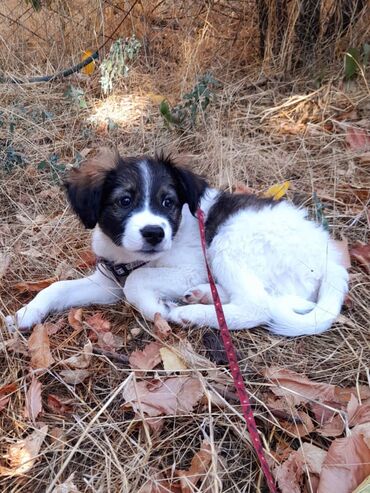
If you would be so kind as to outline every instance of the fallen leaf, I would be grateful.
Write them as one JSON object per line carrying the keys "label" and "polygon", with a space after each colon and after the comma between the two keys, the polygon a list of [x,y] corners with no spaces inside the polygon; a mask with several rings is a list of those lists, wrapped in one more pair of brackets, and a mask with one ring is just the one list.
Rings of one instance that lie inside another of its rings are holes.
{"label": "fallen leaf", "polygon": [[57,276],[51,278],[45,279],[38,281],[25,282],[15,283],[14,287],[20,294],[27,293],[33,293],[38,292],[44,289],[52,284],[58,280]]}
{"label": "fallen leaf", "polygon": [[346,142],[349,148],[354,151],[362,151],[370,149],[370,133],[366,129],[350,126],[346,126]]}
{"label": "fallen leaf", "polygon": [[337,413],[338,414],[333,414],[330,418],[326,420],[322,426],[315,431],[323,436],[328,437],[337,437],[342,435],[345,429],[345,424],[344,420],[341,415]]}
{"label": "fallen leaf", "polygon": [[168,323],[160,314],[161,313],[156,313],[154,317],[154,333],[159,339],[163,340],[167,339],[171,334],[172,333],[172,329]]}
{"label": "fallen leaf", "polygon": [[85,250],[78,252],[78,263],[76,264],[76,268],[81,269],[87,269],[96,265],[96,255],[90,250]]}
{"label": "fallen leaf", "polygon": [[17,390],[18,388],[17,384],[13,383],[0,387],[0,411],[1,411],[5,408],[8,403],[10,399],[10,394],[11,394]]}
{"label": "fallen leaf", "polygon": [[66,414],[72,413],[74,409],[73,403],[72,399],[67,399],[62,400],[57,396],[53,394],[49,394],[47,398],[47,404],[48,406],[54,413],[63,415]]}
{"label": "fallen leaf", "polygon": [[96,342],[98,339],[99,334],[103,333],[110,332],[111,325],[109,321],[104,318],[101,312],[98,312],[86,318],[85,323],[91,328],[90,332],[88,336],[91,341]]}
{"label": "fallen leaf", "polygon": [[78,370],[64,370],[60,372],[60,374],[66,383],[74,385],[81,383],[88,378],[91,374],[89,370],[80,369]]}
{"label": "fallen leaf", "polygon": [[199,481],[206,475],[212,461],[212,448],[210,443],[206,440],[204,440],[199,451],[192,457],[190,468],[187,470],[176,470],[175,474],[180,478],[180,482],[181,488],[182,493],[192,493],[193,489],[192,486],[196,486]]}
{"label": "fallen leaf", "polygon": [[370,474],[356,489],[353,493],[370,493]]}
{"label": "fallen leaf", "polygon": [[145,346],[143,350],[137,350],[131,353],[129,358],[129,362],[132,368],[136,369],[147,370],[151,370],[161,362],[161,358],[160,349],[164,346],[157,342],[151,342]]}
{"label": "fallen leaf", "polygon": [[20,354],[28,356],[29,353],[28,348],[25,343],[23,339],[22,340],[18,333],[14,333],[14,334],[11,338],[6,340],[0,341],[0,352],[11,351],[17,354]]}
{"label": "fallen leaf", "polygon": [[242,182],[236,182],[232,187],[232,193],[237,194],[241,194],[256,195],[257,193],[255,189],[253,189]]}
{"label": "fallen leaf", "polygon": [[270,187],[263,195],[267,198],[272,198],[273,200],[277,200],[281,199],[285,195],[288,190],[290,186],[290,181],[284,181],[286,182],[276,184]]}
{"label": "fallen leaf", "polygon": [[54,335],[65,325],[65,320],[62,318],[56,322],[52,323],[53,322],[47,322],[43,324],[47,327],[47,332],[49,336]]}
{"label": "fallen leaf", "polygon": [[126,402],[125,406],[133,408],[135,412],[143,412],[152,417],[162,415],[176,415],[190,412],[205,392],[199,379],[189,376],[179,376],[162,380],[152,381],[131,381],[126,387],[123,393],[123,397]]}
{"label": "fallen leaf", "polygon": [[25,405],[25,409],[24,414],[25,418],[31,419],[34,422],[42,410],[42,406],[41,391],[42,385],[40,381],[33,377],[30,385],[26,394]]}
{"label": "fallen leaf", "polygon": [[83,312],[82,308],[71,308],[68,314],[68,322],[71,327],[75,330],[77,331],[81,330],[83,326],[82,322],[83,318]]}
{"label": "fallen leaf", "polygon": [[[86,75],[91,76],[93,73],[95,69],[95,60],[92,60],[91,62],[84,66],[81,70],[82,73]],[[93,52],[90,50],[85,50],[82,55],[81,57],[81,61],[83,61],[87,59],[93,55]]]}
{"label": "fallen leaf", "polygon": [[47,328],[47,326],[43,324],[37,324],[33,329],[32,333],[28,341],[28,348],[30,353],[31,359],[31,367],[35,369],[44,368],[48,368],[54,361],[50,349],[50,343]]}
{"label": "fallen leaf", "polygon": [[39,454],[40,449],[48,430],[48,426],[44,426],[40,429],[37,429],[26,438],[17,442],[16,444],[11,444],[5,457],[9,462],[10,466],[9,468],[0,466],[0,476],[13,476],[27,473],[33,466]]}
{"label": "fallen leaf", "polygon": [[112,333],[113,332],[105,332],[98,334],[98,338],[97,345],[102,349],[108,351],[114,351],[123,347],[124,345],[124,341],[123,337],[117,335]]}
{"label": "fallen leaf", "polygon": [[84,346],[82,350],[79,355],[76,355],[61,361],[63,363],[69,366],[74,369],[87,369],[90,364],[92,357],[93,347],[90,339]]}
{"label": "fallen leaf", "polygon": [[370,423],[354,427],[351,434],[344,438],[338,438],[334,440],[330,446],[322,467],[318,489],[318,493],[325,493],[333,491],[337,493],[351,493],[370,473],[370,442],[369,438],[370,432]]}
{"label": "fallen leaf", "polygon": [[273,367],[264,370],[263,375],[274,384],[271,388],[271,391],[276,395],[280,397],[285,397],[295,405],[298,405],[306,402],[310,400],[331,401],[336,401],[336,396],[337,388],[335,385],[313,382],[306,377],[302,376],[295,372],[290,370]]}
{"label": "fallen leaf", "polygon": [[163,362],[164,369],[168,371],[178,371],[187,369],[187,367],[184,362],[175,352],[170,349],[166,347],[162,347],[159,351],[160,352],[160,356]]}
{"label": "fallen leaf", "polygon": [[[305,442],[297,451],[293,451],[285,461],[276,467],[273,472],[281,493],[300,493],[304,491],[301,487],[304,476],[308,472],[310,475],[310,479],[312,479],[312,475],[319,476],[321,472],[327,453],[319,447]],[[333,490],[329,489],[326,493]]]}
{"label": "fallen leaf", "polygon": [[288,398],[277,398],[270,395],[265,395],[264,401],[266,405],[275,416],[279,418],[279,423],[282,429],[291,436],[298,437],[303,437],[311,433],[315,427],[309,415],[305,412],[301,410],[297,410]]}
{"label": "fallen leaf", "polygon": [[370,422],[370,403],[359,404],[357,398],[352,394],[351,398],[348,404],[347,409],[348,418],[350,427]]}
{"label": "fallen leaf", "polygon": [[349,252],[350,253],[350,257],[361,265],[368,274],[370,275],[370,243],[364,244],[365,243],[356,242],[351,248]]}
{"label": "fallen leaf", "polygon": [[348,269],[351,267],[351,261],[348,244],[348,239],[346,238],[341,239],[343,240],[332,240],[332,241],[336,248],[340,253],[342,266]]}

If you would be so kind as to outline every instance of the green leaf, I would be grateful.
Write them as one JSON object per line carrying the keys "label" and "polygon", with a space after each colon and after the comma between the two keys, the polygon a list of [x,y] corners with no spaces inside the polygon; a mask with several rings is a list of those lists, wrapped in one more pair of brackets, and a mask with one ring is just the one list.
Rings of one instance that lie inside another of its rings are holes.
{"label": "green leaf", "polygon": [[360,64],[360,52],[358,48],[349,48],[345,54],[344,67],[345,76],[345,80],[350,80],[356,76],[358,72]]}
{"label": "green leaf", "polygon": [[160,112],[167,122],[172,123],[173,123],[173,118],[169,104],[167,100],[164,100],[160,103],[159,110],[160,108]]}

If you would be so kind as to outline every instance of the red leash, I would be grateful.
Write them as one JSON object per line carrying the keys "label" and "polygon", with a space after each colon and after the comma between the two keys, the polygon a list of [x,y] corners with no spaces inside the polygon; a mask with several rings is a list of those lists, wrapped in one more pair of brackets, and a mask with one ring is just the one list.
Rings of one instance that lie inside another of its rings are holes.
{"label": "red leash", "polygon": [[226,323],[221,301],[207,260],[206,249],[204,213],[199,207],[197,212],[202,248],[203,252],[216,313],[222,338],[229,364],[235,387],[241,404],[243,416],[246,422],[248,431],[252,440],[253,446],[257,455],[268,486],[271,493],[277,493],[277,489],[271,472],[267,462],[265,456],[261,440],[258,433],[251,405],[238,362],[237,360],[235,348],[233,344],[230,332]]}

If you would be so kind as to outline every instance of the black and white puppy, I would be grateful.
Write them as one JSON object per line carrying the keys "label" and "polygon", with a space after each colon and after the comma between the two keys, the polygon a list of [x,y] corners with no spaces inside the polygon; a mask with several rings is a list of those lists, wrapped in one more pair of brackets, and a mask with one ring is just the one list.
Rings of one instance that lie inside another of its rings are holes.
{"label": "black and white puppy", "polygon": [[[348,286],[348,275],[340,260],[340,254],[322,227],[306,219],[305,212],[284,201],[274,201],[249,195],[233,195],[210,188],[204,179],[176,165],[168,158],[160,156],[153,159],[146,157],[123,159],[115,152],[105,151],[90,159],[79,169],[72,169],[67,184],[67,193],[72,207],[86,228],[94,228],[92,247],[98,258],[103,259],[94,273],[87,278],[57,282],[40,292],[29,304],[18,311],[15,317],[8,317],[8,323],[26,329],[41,321],[51,312],[63,310],[73,306],[112,303],[123,297],[151,321],[157,311],[167,320],[179,323],[218,327],[207,278],[195,213],[199,205],[206,214],[206,234],[209,261],[220,293],[226,318],[230,329],[246,329],[265,324],[273,332],[290,336],[319,333],[328,329],[339,314]],[[114,266],[127,267],[128,275],[123,283],[118,282]],[[169,301],[177,299],[187,303],[179,306]]]}

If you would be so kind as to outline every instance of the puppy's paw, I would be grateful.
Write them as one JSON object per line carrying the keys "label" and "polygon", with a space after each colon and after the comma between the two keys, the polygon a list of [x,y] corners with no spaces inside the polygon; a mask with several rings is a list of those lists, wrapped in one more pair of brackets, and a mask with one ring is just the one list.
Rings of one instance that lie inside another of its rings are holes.
{"label": "puppy's paw", "polygon": [[22,308],[13,316],[7,316],[5,320],[9,332],[13,332],[17,329],[24,330],[28,330],[32,328],[36,324],[41,323],[45,315],[39,310],[26,305],[26,306]]}
{"label": "puppy's paw", "polygon": [[[183,296],[182,301],[187,304],[202,304],[206,305],[213,304],[213,299],[211,289],[209,284],[200,284],[186,291]],[[220,297],[222,303],[229,303],[229,298],[224,290],[220,285],[216,285],[218,293]]]}

